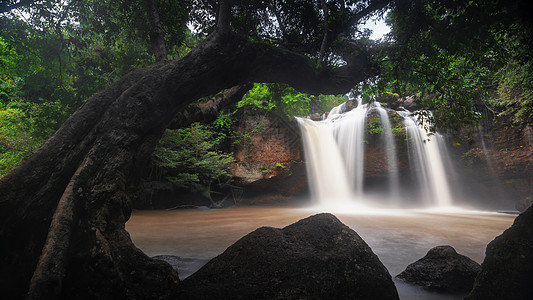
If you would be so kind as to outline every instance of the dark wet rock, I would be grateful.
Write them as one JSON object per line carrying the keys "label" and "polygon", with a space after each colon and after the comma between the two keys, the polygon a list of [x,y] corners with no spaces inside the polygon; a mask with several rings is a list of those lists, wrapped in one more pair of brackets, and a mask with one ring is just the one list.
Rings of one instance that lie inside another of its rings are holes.
{"label": "dark wet rock", "polygon": [[376,96],[375,100],[383,104],[382,105],[386,103],[387,107],[392,109],[397,110],[404,108],[410,111],[414,111],[418,109],[417,101],[419,100],[421,95],[419,94],[412,95],[405,97],[400,98],[397,94],[386,93]]}
{"label": "dark wet rock", "polygon": [[208,259],[198,258],[186,258],[178,256],[172,255],[159,255],[151,257],[153,258],[164,261],[171,265],[174,270],[178,273],[180,279],[182,280],[186,278],[195,272],[207,263]]}
{"label": "dark wet rock", "polygon": [[340,111],[342,113],[348,112],[352,110],[358,106],[358,102],[357,102],[354,100],[348,100],[342,104]]}
{"label": "dark wet rock", "polygon": [[518,216],[511,227],[507,229],[504,233],[497,237],[487,246],[485,259],[481,266],[481,270],[476,278],[473,289],[467,299],[471,300],[476,299],[533,299],[533,207],[529,207],[526,211]]}
{"label": "dark wet rock", "polygon": [[427,254],[419,260],[407,266],[406,270],[399,274],[397,277],[409,283],[420,286],[429,290],[447,293],[466,293],[471,290],[474,280],[480,269],[480,265],[468,257],[458,254],[452,246],[438,246],[429,250]]}
{"label": "dark wet rock", "polygon": [[299,221],[282,229],[262,227],[247,235],[228,248],[224,253],[209,262],[197,272],[182,282],[180,286],[183,298],[210,299],[332,299],[398,299],[398,295],[390,274],[370,248],[353,230],[343,224],[332,214],[320,214]]}
{"label": "dark wet rock", "polygon": [[314,121],[318,121],[322,120],[322,116],[318,113],[313,113],[309,115],[310,119]]}

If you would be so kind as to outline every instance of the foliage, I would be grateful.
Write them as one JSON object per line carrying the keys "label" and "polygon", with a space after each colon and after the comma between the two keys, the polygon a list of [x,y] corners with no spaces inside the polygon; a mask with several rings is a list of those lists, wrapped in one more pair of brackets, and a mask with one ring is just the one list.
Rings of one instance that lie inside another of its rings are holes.
{"label": "foliage", "polygon": [[497,97],[492,98],[488,101],[491,106],[497,110],[502,111],[501,115],[510,116],[515,123],[527,123],[533,121],[533,66],[531,62],[521,65],[516,61],[512,60],[497,73],[498,78]]}
{"label": "foliage", "polygon": [[233,127],[236,121],[235,116],[236,110],[230,111],[222,110],[217,117],[217,118],[211,125],[211,129],[212,127],[215,137],[215,144],[217,145],[221,144],[233,136]]}
{"label": "foliage", "polygon": [[[206,126],[195,123],[188,128],[174,130],[168,129],[165,132],[154,152],[153,157],[153,163],[159,170],[160,174],[151,180],[148,185],[154,187],[177,188],[200,192],[210,198],[211,186],[214,182],[227,180],[230,176],[229,169],[234,160],[230,154],[224,154],[214,150],[217,143],[214,133]],[[171,185],[165,184],[169,182]]]}
{"label": "foliage", "polygon": [[20,71],[18,61],[22,59],[20,55],[11,47],[5,42],[4,38],[0,37],[0,151],[0,177],[8,173],[11,169],[19,164],[27,157],[33,153],[55,130],[60,122],[66,117],[61,104],[57,101],[53,102],[39,101],[31,102],[26,100],[27,94],[23,90],[25,73]]}
{"label": "foliage", "polygon": [[[83,104],[85,100],[129,72],[153,63],[144,0],[128,1],[90,1],[86,0],[65,2],[36,0],[27,5],[0,15],[0,100],[0,113],[3,118],[0,125],[1,145],[0,151],[2,175],[18,164],[55,132],[68,116]],[[159,1],[161,23],[165,33],[170,58],[182,57],[200,40],[186,29],[185,23],[187,18],[186,2],[177,1]]]}
{"label": "foliage", "polygon": [[367,126],[367,131],[370,135],[374,135],[381,134],[383,131],[381,119],[379,115],[377,114],[372,114],[367,117],[367,122],[366,120]]}
{"label": "foliage", "polygon": [[320,95],[318,96],[319,102],[319,111],[322,112],[329,112],[332,108],[337,106],[343,103],[349,99],[346,95]]}
{"label": "foliage", "polygon": [[309,96],[298,92],[290,86],[283,84],[277,84],[255,83],[253,88],[244,95],[241,101],[238,102],[237,107],[242,108],[251,112],[276,111],[292,116],[297,115],[307,115],[309,108]]}
{"label": "foliage", "polygon": [[511,60],[530,61],[533,30],[531,19],[524,14],[528,1],[453,1],[436,1],[421,5],[417,2],[398,2],[388,15],[387,21],[391,27],[386,49],[381,52],[381,75],[363,82],[359,87],[359,93],[368,95],[389,92],[398,93],[401,97],[421,92],[419,107],[434,110],[432,118],[434,127],[456,129],[465,124],[476,122],[482,116],[476,111],[480,104],[486,104],[495,90],[496,73]]}
{"label": "foliage", "polygon": [[[245,94],[242,100],[238,102],[237,107],[253,113],[259,113],[267,111],[275,111],[280,114],[284,114],[289,117],[296,116],[305,116],[309,114],[310,102],[317,99],[316,97],[304,93],[300,93],[288,85],[281,84],[255,83],[253,88]],[[319,111],[323,112],[328,111],[347,100],[346,95],[319,95],[318,98]]]}

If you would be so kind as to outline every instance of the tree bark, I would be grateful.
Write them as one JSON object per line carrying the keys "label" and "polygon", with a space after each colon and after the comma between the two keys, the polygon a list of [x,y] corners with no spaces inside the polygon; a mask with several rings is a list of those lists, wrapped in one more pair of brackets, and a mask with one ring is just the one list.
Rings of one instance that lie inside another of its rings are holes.
{"label": "tree bark", "polygon": [[8,298],[85,298],[149,298],[172,297],[179,282],[176,272],[166,263],[151,259],[135,247],[125,229],[125,224],[131,214],[131,201],[136,195],[140,172],[147,164],[158,140],[175,115],[191,102],[231,87],[249,82],[282,82],[290,84],[301,91],[313,93],[345,93],[357,82],[364,79],[375,70],[364,52],[350,65],[331,70],[315,68],[313,62],[301,55],[241,39],[223,31],[207,38],[185,57],[177,61],[164,61],[129,74],[102,92],[92,97],[32,156],[0,180],[0,288]]}
{"label": "tree bark", "polygon": [[176,115],[169,126],[172,129],[184,128],[190,126],[193,122],[198,122],[206,124],[211,123],[216,120],[221,110],[234,104],[241,100],[244,95],[253,87],[253,84],[249,83],[233,87],[223,93],[214,96],[206,102],[190,104]]}
{"label": "tree bark", "polygon": [[156,0],[144,0],[147,8],[147,15],[150,27],[150,38],[152,46],[153,51],[157,62],[169,59],[168,58],[164,38],[164,34],[161,25],[159,15],[158,6]]}

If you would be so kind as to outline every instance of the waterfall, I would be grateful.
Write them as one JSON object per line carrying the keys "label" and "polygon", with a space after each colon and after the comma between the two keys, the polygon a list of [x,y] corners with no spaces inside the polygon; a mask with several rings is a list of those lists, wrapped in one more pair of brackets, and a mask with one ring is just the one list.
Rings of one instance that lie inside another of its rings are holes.
{"label": "waterfall", "polygon": [[379,114],[381,119],[386,151],[388,171],[389,183],[389,192],[392,197],[399,195],[399,177],[398,160],[396,152],[395,142],[389,117],[387,111],[383,108],[379,102],[374,102],[374,106],[377,110]]}
{"label": "waterfall", "polygon": [[342,113],[334,113],[343,111],[342,104],[339,109],[333,108],[326,121],[333,129],[335,139],[341,153],[351,185],[351,189],[358,198],[362,197],[363,193],[364,169],[364,141],[366,116],[368,109],[368,105],[362,105],[360,100],[357,107],[348,112]]}
{"label": "waterfall", "polygon": [[[389,189],[383,189],[388,191],[390,199],[395,199],[394,204],[403,206],[402,194],[413,195],[413,191],[400,184],[398,157],[392,128],[388,113],[378,102],[363,105],[360,101],[357,107],[347,112],[345,104],[333,108],[326,119],[321,121],[313,121],[303,118],[297,118],[302,134],[307,165],[308,176],[311,192],[316,204],[327,208],[336,207],[353,207],[355,203],[360,206],[368,204],[370,197],[364,193],[365,139],[367,112],[371,109],[376,109],[379,113],[382,129],[382,137],[384,141],[387,171]],[[445,143],[442,135],[437,133],[429,136],[425,130],[408,111],[401,111],[397,113],[404,118],[403,126],[405,126],[410,170],[416,174],[416,181],[420,191],[420,198],[426,206],[436,206],[443,207],[452,205],[452,199],[443,159]],[[407,199],[412,203],[413,199]]]}
{"label": "waterfall", "polygon": [[407,111],[399,111],[398,113],[404,117],[404,123],[406,130],[410,158],[409,160],[416,171],[421,192],[421,196],[424,203],[439,206],[451,206],[452,204],[450,189],[441,155],[441,148],[445,146],[443,138],[439,133],[434,133],[430,138],[422,124],[418,124],[417,120]]}
{"label": "waterfall", "polygon": [[301,129],[307,163],[307,175],[313,197],[318,204],[326,204],[333,201],[338,205],[343,205],[348,204],[352,197],[348,180],[349,179],[341,157],[340,151],[334,138],[332,127],[326,122],[317,122],[307,119],[297,118]]}

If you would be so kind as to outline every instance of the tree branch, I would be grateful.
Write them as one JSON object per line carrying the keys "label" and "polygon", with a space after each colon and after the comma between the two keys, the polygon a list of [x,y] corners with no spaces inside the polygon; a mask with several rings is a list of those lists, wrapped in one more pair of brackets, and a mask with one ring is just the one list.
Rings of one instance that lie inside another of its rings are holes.
{"label": "tree branch", "polygon": [[286,30],[285,26],[282,21],[281,16],[276,6],[277,5],[277,1],[273,1],[269,7],[272,11],[275,16],[281,31],[282,35],[282,36],[286,36]]}
{"label": "tree branch", "polygon": [[218,33],[224,35],[230,33],[231,27],[230,29],[231,11],[231,0],[220,0],[217,15],[216,25],[216,29]]}
{"label": "tree branch", "polygon": [[327,43],[328,37],[329,27],[328,23],[329,19],[329,15],[328,8],[326,2],[326,0],[321,0],[322,9],[324,16],[324,34],[320,49],[318,60],[318,63],[322,63]]}
{"label": "tree branch", "polygon": [[253,87],[253,84],[247,83],[248,84],[239,85],[231,88],[223,93],[219,93],[204,103],[193,103],[189,105],[176,115],[172,122],[168,127],[171,128],[184,128],[190,126],[193,122],[209,123],[215,121],[221,110],[234,104],[241,100],[244,95]]}
{"label": "tree branch", "polygon": [[375,11],[383,9],[393,1],[391,0],[376,0],[374,1],[373,1],[365,8],[351,17],[348,21],[348,24],[354,25],[358,23],[361,19]]}
{"label": "tree branch", "polygon": [[371,59],[371,54],[361,49],[356,53],[353,54],[348,64],[344,66],[333,68],[324,67],[316,69],[315,64],[306,56],[293,52],[268,45],[262,44],[249,44],[248,47],[254,48],[257,54],[256,59],[248,65],[254,66],[250,71],[251,81],[262,82],[275,82],[286,83],[303,92],[311,94],[338,94],[345,93],[352,89],[355,84],[367,78],[378,74],[378,68]]}

